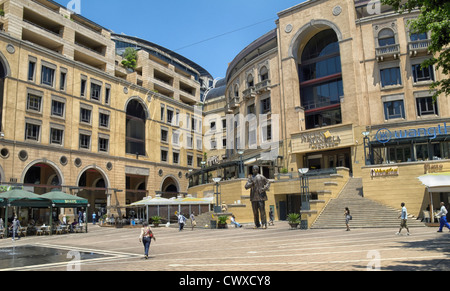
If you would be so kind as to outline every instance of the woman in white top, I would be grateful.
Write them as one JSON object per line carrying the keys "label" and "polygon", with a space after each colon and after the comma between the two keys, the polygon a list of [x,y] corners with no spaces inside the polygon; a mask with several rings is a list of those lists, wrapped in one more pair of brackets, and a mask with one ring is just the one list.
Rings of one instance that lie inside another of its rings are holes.
{"label": "woman in white top", "polygon": [[148,255],[150,246],[151,240],[152,239],[156,241],[156,239],[150,227],[146,221],[145,223],[144,221],[143,226],[141,229],[141,233],[139,239],[140,242],[143,242],[144,245],[145,259],[148,259]]}

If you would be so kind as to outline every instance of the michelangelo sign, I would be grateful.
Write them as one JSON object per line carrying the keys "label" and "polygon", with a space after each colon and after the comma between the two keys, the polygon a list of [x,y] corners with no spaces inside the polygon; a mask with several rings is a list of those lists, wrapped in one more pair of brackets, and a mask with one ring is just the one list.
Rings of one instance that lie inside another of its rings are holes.
{"label": "michelangelo sign", "polygon": [[387,143],[393,140],[408,138],[423,137],[427,137],[431,140],[436,139],[440,135],[447,135],[450,128],[445,122],[444,125],[439,125],[436,127],[423,128],[411,129],[403,129],[392,131],[385,128],[381,129],[376,133],[375,138],[379,143]]}
{"label": "michelangelo sign", "polygon": [[332,148],[338,146],[341,142],[341,140],[339,136],[334,136],[333,137],[329,130],[325,132],[319,132],[304,134],[301,137],[301,138],[302,143],[309,143],[310,147],[310,149],[319,149]]}

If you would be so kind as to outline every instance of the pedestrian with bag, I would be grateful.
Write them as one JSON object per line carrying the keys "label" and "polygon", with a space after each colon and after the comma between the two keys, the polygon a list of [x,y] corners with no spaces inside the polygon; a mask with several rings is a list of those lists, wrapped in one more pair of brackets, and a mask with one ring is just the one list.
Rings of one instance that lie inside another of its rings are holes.
{"label": "pedestrian with bag", "polygon": [[145,259],[148,259],[149,250],[150,248],[151,240],[152,238],[155,242],[156,240],[151,228],[146,221],[145,223],[144,221],[141,231],[139,239],[139,242],[142,242],[144,246]]}
{"label": "pedestrian with bag", "polygon": [[447,220],[447,216],[448,212],[445,206],[444,202],[442,202],[440,203],[441,207],[440,212],[436,215],[440,220],[440,227],[438,231],[438,232],[442,232],[444,226],[445,226],[450,229],[450,226]]}
{"label": "pedestrian with bag", "polygon": [[351,219],[352,221],[352,216],[350,215],[350,211],[348,207],[345,208],[345,214],[344,212],[345,217],[345,221],[347,229],[346,231],[350,231],[349,222]]}

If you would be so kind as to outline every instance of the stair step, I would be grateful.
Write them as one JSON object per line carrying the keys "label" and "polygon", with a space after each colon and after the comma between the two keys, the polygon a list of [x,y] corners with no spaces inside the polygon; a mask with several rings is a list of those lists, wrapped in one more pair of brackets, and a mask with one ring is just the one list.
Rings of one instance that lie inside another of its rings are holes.
{"label": "stair step", "polygon": [[[349,208],[353,219],[350,223],[350,228],[391,228],[400,226],[400,221],[398,218],[400,214],[399,210],[390,208],[379,203],[363,197],[362,179],[358,178],[351,178],[343,190],[337,198],[330,200],[313,224],[311,228],[316,229],[341,228],[345,228],[345,219],[344,215],[345,207]],[[423,227],[426,225],[412,217],[408,219],[408,227]]]}

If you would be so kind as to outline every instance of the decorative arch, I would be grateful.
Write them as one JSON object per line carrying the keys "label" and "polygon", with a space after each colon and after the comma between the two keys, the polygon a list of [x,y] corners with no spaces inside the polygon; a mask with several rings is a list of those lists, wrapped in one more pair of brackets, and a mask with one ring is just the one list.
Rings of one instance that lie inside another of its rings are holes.
{"label": "decorative arch", "polygon": [[56,164],[56,163],[53,162],[46,159],[39,159],[31,162],[26,166],[22,172],[22,174],[20,180],[21,183],[24,183],[27,172],[34,166],[41,163],[49,165],[55,172],[58,177],[59,180],[61,185],[65,185],[65,181],[64,176],[62,172]]}
{"label": "decorative arch", "polygon": [[11,75],[11,69],[9,63],[6,58],[2,52],[0,52],[0,66],[1,64],[2,68],[0,68],[0,78],[4,78],[8,76],[9,78]]}
{"label": "decorative arch", "polygon": [[[162,180],[160,186],[161,192],[165,192],[168,186],[169,186],[172,184],[177,187],[177,192],[180,192],[180,185],[178,180],[174,175],[170,174],[168,175],[166,175]],[[170,183],[169,179],[172,180],[172,183]]]}
{"label": "decorative arch", "polygon": [[328,20],[323,19],[315,20],[313,19],[298,30],[295,34],[293,38],[289,47],[289,57],[293,58],[299,61],[298,51],[300,46],[304,41],[305,37],[306,37],[314,32],[318,32],[326,29],[330,29],[330,28],[334,30],[339,41],[343,40],[342,34],[340,30],[336,24]]}
{"label": "decorative arch", "polygon": [[[104,170],[99,167],[95,165],[89,165],[82,169],[79,173],[76,180],[76,185],[79,185],[81,177],[86,171],[90,169],[94,169],[98,171],[103,178],[105,182],[105,188],[109,188],[111,184],[109,178],[107,174]],[[97,180],[94,182],[96,183],[99,181]]]}
{"label": "decorative arch", "polygon": [[125,104],[124,110],[126,113],[130,102],[135,100],[135,101],[139,102],[142,106],[144,110],[146,117],[147,121],[148,120],[150,119],[150,115],[149,110],[145,102],[141,97],[137,96],[132,96],[127,100]]}

